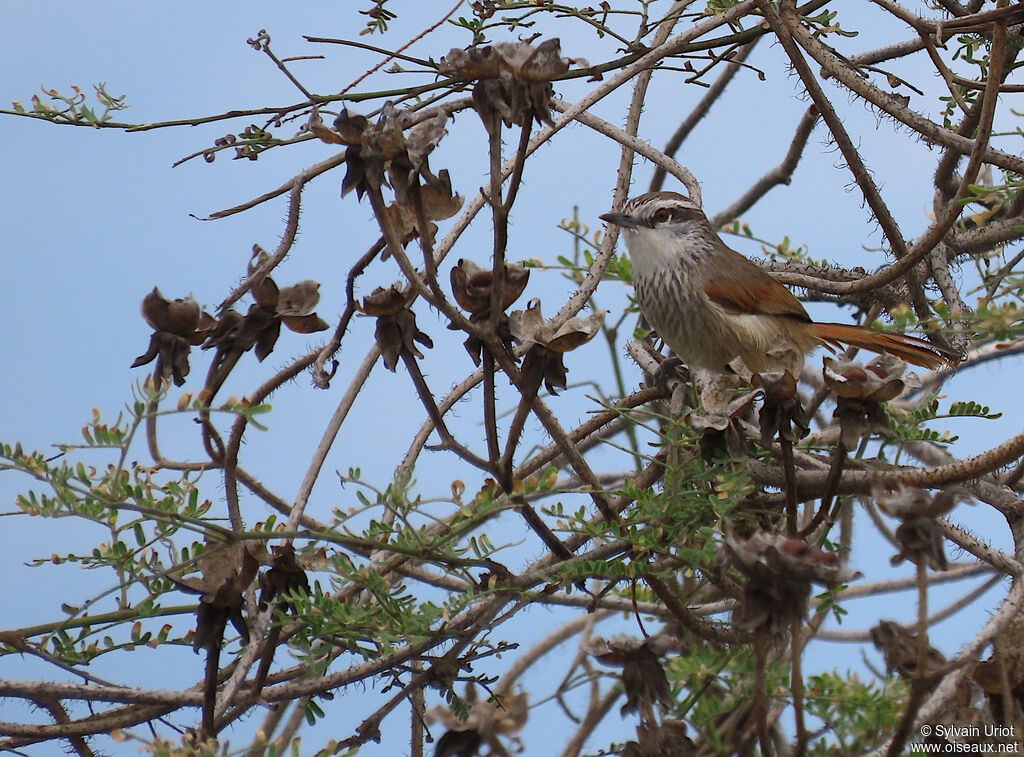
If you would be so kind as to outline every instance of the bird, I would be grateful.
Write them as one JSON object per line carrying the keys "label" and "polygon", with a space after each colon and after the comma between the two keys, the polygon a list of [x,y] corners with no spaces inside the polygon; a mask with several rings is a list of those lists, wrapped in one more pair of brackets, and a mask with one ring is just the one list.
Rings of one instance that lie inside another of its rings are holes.
{"label": "bird", "polygon": [[799,374],[803,356],[822,346],[832,351],[846,344],[878,353],[889,353],[909,363],[931,369],[954,364],[956,353],[913,336],[867,329],[858,325],[814,322],[794,294],[746,257],[727,246],[716,233],[698,203],[674,191],[644,193],[627,201],[620,211],[601,214],[600,219],[621,228],[632,263],[633,281],[640,309],[655,331],[682,362],[720,373],[730,373],[729,363],[739,357],[753,374],[774,369],[768,351],[781,347],[793,347],[801,360],[793,375]]}

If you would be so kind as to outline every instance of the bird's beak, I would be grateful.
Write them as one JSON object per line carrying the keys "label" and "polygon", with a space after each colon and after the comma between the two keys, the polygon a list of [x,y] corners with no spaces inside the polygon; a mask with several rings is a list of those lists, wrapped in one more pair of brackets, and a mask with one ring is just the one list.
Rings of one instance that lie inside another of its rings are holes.
{"label": "bird's beak", "polygon": [[618,226],[625,229],[636,229],[640,224],[632,217],[626,214],[610,212],[599,216],[600,219],[607,222]]}

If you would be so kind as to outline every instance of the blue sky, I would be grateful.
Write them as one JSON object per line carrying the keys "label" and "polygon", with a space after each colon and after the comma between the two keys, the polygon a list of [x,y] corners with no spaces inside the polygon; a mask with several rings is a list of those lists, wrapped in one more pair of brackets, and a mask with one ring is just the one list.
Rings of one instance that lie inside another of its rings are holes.
{"label": "blue sky", "polygon": [[[283,228],[284,203],[279,200],[226,220],[206,223],[195,218],[259,195],[333,152],[318,141],[272,152],[255,162],[196,159],[172,169],[172,163],[249,121],[124,134],[0,116],[0,169],[5,179],[0,343],[7,357],[0,375],[0,437],[35,447],[76,440],[94,408],[115,417],[144,371],[127,368],[146,346],[150,331],[137,312],[140,299],[155,285],[172,298],[190,293],[211,310],[243,274],[253,243],[273,248]],[[279,56],[324,53],[328,60],[295,64],[295,70],[314,92],[338,91],[377,61],[372,54],[306,44],[300,35],[354,37],[366,21],[350,4],[144,4],[119,1],[99,4],[20,3],[8,8],[0,34],[0,101],[28,101],[44,85],[64,92],[100,82],[132,104],[122,119],[145,122],[217,113],[236,108],[289,104],[304,99],[266,58],[244,42],[265,27]],[[780,64],[781,49],[762,43],[751,62],[769,73],[763,84],[751,73],[741,77],[713,121],[700,126],[678,158],[701,179],[708,212],[724,207],[779,159],[806,104]],[[746,218],[760,237],[809,245],[811,256],[872,269],[885,263],[882,254],[863,251],[880,239],[820,125],[789,188],[775,190]],[[598,214],[608,210],[619,151],[577,124],[542,149],[528,170],[514,218],[509,257],[553,259],[571,249],[570,237],[556,227],[575,207],[596,228]],[[322,282],[319,313],[333,325],[344,306],[344,277],[349,265],[376,237],[369,207],[338,195],[340,172],[318,178],[307,190],[300,237],[290,258],[275,276],[280,285],[312,277]],[[269,434],[250,434],[245,452],[249,464],[287,498],[293,495],[323,425],[372,337],[372,325],[357,320],[344,349],[340,375],[329,392],[314,390],[304,375],[274,397]],[[20,569],[21,562],[57,551],[80,549],[94,537],[70,523],[28,523],[21,517],[0,529],[6,569],[18,571],[3,593],[18,606],[18,624],[53,619],[61,602],[83,593],[97,579],[68,568]],[[354,408],[353,434],[343,439],[328,461],[327,471],[355,466],[383,486],[424,415],[401,368],[395,376],[376,367],[372,393]],[[931,200],[929,179],[936,154],[894,132],[840,92],[834,100],[844,112],[908,239],[926,227]],[[950,399],[976,399],[1007,413],[999,422],[969,421],[949,428],[964,435],[963,455],[991,445],[1020,429],[1021,413],[1005,397],[1017,365],[985,365],[953,383]],[[484,132],[471,113],[462,115],[432,161],[433,168],[449,167],[457,189],[466,195],[485,182]],[[704,91],[663,74],[655,77],[640,135],[659,147]],[[423,307],[419,324],[440,342],[423,363],[432,384],[442,392],[471,369],[457,342],[444,338],[436,315]],[[260,367],[250,355],[223,394],[242,393],[317,341],[285,331],[274,354]],[[393,2],[401,16],[389,36],[368,41],[395,47],[438,18],[450,4]],[[444,494],[455,474],[444,456],[428,454],[416,476],[426,493]],[[555,272],[535,273],[526,297],[543,296],[550,315],[573,288]],[[606,375],[604,348],[596,342],[574,356],[569,381]],[[581,31],[561,31],[564,54],[599,60],[613,53]],[[468,41],[466,33],[444,28],[408,52],[435,58]],[[327,473],[315,492],[314,513],[325,515],[348,497]],[[593,405],[580,389],[568,392],[557,407],[567,424],[582,418]],[[491,231],[485,218],[474,225],[460,254],[484,259]],[[378,263],[360,285],[362,294],[398,279],[397,270]],[[188,455],[195,430],[186,422],[170,431],[169,451]],[[612,123],[621,124],[626,92],[619,92],[594,110]],[[601,307],[621,308],[626,298],[620,284],[600,289]],[[1006,542],[997,522],[978,507],[967,514],[973,527],[990,521],[994,541]],[[2,475],[3,513],[27,481]],[[479,435],[473,407],[454,413],[465,433]],[[873,18],[863,2],[850,10],[850,26]],[[580,82],[558,87],[559,95],[573,101],[587,86]],[[651,167],[638,160],[635,187],[645,190]],[[879,609],[908,620],[913,609],[906,602]],[[927,86],[933,114],[938,111],[935,80],[918,75]],[[207,354],[193,357],[193,379],[205,373]],[[848,315],[826,307],[815,315],[841,321]],[[269,513],[258,501],[249,515],[254,522]],[[745,254],[758,255],[756,244],[734,242]],[[395,78],[378,74],[375,86],[395,86]],[[950,634],[944,649],[954,651],[960,634]],[[630,386],[641,377],[627,364]],[[858,654],[840,646],[855,667]]]}

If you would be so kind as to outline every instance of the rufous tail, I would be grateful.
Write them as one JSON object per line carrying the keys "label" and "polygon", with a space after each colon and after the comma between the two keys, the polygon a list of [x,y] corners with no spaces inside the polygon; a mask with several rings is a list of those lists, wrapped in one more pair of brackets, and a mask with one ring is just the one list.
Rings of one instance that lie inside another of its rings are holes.
{"label": "rufous tail", "polygon": [[925,368],[934,369],[944,365],[954,366],[958,356],[950,350],[936,346],[922,339],[897,333],[874,331],[850,324],[828,323],[812,323],[811,335],[827,345],[838,346],[847,345],[878,353],[888,353],[908,362]]}

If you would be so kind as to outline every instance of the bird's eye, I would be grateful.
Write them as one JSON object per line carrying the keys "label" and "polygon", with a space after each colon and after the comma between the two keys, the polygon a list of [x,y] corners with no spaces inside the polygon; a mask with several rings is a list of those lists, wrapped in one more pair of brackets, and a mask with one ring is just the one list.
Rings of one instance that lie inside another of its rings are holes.
{"label": "bird's eye", "polygon": [[671,211],[667,208],[660,208],[655,211],[653,215],[653,219],[655,223],[663,223],[668,221],[671,217]]}

